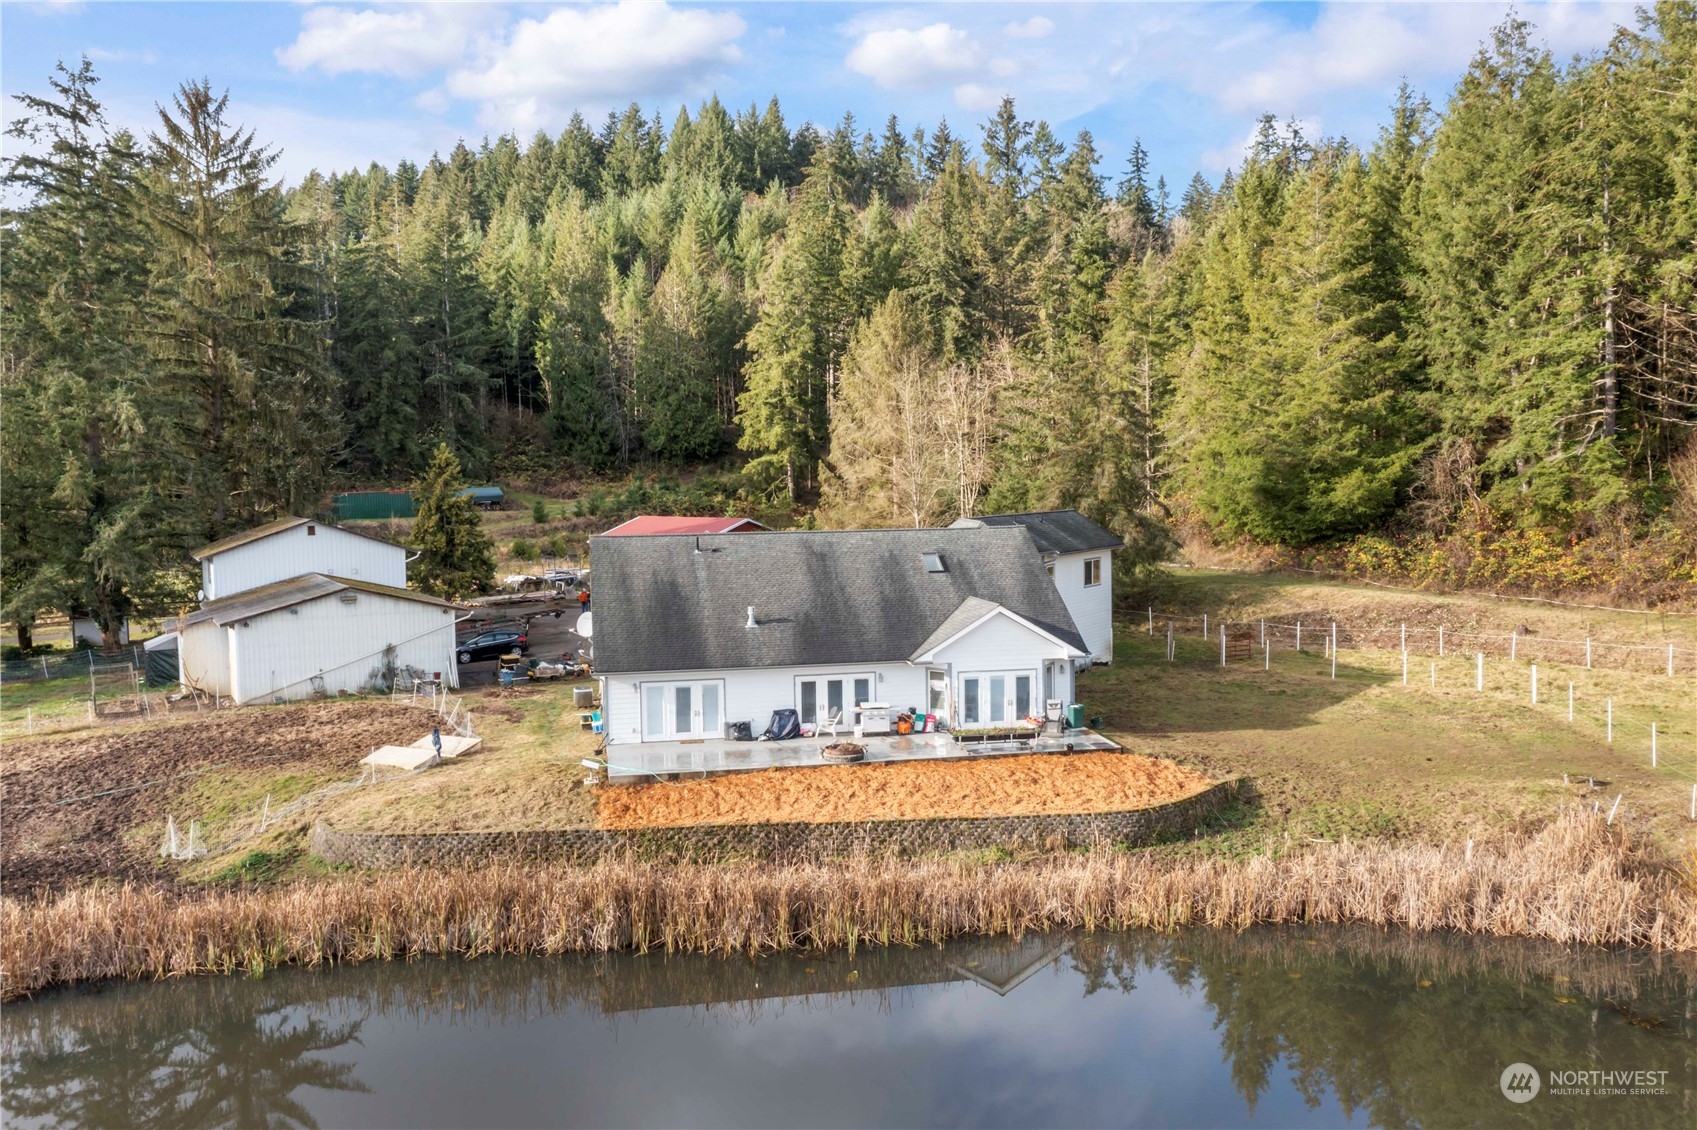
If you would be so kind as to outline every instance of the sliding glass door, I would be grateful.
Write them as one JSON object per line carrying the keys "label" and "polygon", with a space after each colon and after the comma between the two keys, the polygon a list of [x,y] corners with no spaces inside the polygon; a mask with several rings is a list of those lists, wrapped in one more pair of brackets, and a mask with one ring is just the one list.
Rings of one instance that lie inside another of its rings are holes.
{"label": "sliding glass door", "polygon": [[723,736],[723,681],[713,681],[641,684],[643,741],[688,740]]}

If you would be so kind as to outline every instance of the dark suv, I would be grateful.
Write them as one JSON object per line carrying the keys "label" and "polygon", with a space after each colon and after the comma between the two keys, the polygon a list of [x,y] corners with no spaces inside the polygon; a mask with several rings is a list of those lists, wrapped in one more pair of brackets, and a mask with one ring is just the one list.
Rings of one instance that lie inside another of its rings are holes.
{"label": "dark suv", "polygon": [[528,640],[524,631],[511,629],[498,629],[484,632],[461,641],[457,644],[456,651],[458,662],[464,664],[479,660],[494,658],[511,653],[525,654],[528,650]]}

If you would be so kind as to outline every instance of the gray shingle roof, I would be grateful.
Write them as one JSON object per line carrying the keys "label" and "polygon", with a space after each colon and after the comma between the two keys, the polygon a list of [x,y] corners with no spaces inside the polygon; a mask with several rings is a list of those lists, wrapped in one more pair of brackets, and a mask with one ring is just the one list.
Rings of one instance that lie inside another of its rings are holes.
{"label": "gray shingle roof", "polygon": [[[594,572],[595,666],[603,674],[906,661],[972,596],[1001,605],[1082,651],[1087,650],[1027,532],[1015,529],[796,531],[707,536],[627,536],[590,539]],[[921,554],[941,553],[946,571],[928,573]],[[746,628],[747,606],[755,606],[756,628]]]}
{"label": "gray shingle roof", "polygon": [[960,519],[950,528],[1007,527],[1022,527],[1030,533],[1039,550],[1045,553],[1063,554],[1121,548],[1125,545],[1120,538],[1075,510],[1066,510],[1013,514],[983,515]]}
{"label": "gray shingle roof", "polygon": [[266,614],[340,592],[351,590],[451,608],[457,605],[419,592],[353,579],[311,573],[258,587],[205,603],[169,626],[172,631],[209,620],[221,626]]}

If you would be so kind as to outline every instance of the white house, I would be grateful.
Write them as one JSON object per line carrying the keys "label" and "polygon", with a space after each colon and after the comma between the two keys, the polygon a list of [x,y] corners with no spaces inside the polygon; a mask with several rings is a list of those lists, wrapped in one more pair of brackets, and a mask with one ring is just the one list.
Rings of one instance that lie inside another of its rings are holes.
{"label": "white house", "polygon": [[288,517],[224,538],[191,553],[202,569],[202,601],[215,601],[249,590],[313,572],[396,588],[406,588],[406,552],[403,547],[353,531],[299,517]]}
{"label": "white house", "polygon": [[1043,713],[1046,700],[1071,701],[1073,668],[1089,654],[1029,532],[1017,526],[985,529],[755,532],[723,536],[627,536],[591,539],[595,571],[595,665],[602,684],[605,731],[610,745],[723,737],[728,723],[749,722],[758,734],[778,708],[794,708],[804,724],[817,724],[840,710],[846,733],[862,702],[937,714],[956,730],[1000,728]]}
{"label": "white house", "polygon": [[386,685],[409,669],[456,687],[455,605],[406,588],[406,550],[388,542],[305,518],[289,517],[224,539],[193,552],[202,567],[201,607],[169,625],[178,639],[179,678],[184,687],[248,703],[355,692]]}
{"label": "white house", "polygon": [[410,667],[451,687],[458,685],[454,651],[456,605],[414,591],[310,572],[206,603],[177,622],[180,682],[186,687],[229,698],[240,704],[356,692],[383,686]]}
{"label": "white house", "polygon": [[1113,652],[1113,551],[1123,547],[1123,540],[1073,509],[1042,512],[975,516],[958,520],[950,528],[1022,528],[1029,533],[1054,584],[1085,641],[1089,655],[1081,664],[1111,664]]}

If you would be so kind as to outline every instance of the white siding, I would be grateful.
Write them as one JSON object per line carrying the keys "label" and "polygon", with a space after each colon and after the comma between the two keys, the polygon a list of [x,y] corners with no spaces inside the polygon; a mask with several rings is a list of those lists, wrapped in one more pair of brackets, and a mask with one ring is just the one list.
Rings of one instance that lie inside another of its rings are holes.
{"label": "white siding", "polygon": [[[329,694],[366,689],[383,664],[385,647],[393,644],[398,669],[411,665],[431,675],[439,673],[449,686],[458,686],[454,655],[455,636],[452,609],[365,592],[333,594],[230,626],[230,693],[239,702],[309,697],[321,690]],[[313,683],[314,676],[321,677],[321,686]],[[356,596],[350,604],[342,598]]]}
{"label": "white siding", "polygon": [[[1033,713],[1041,714],[1045,697],[1044,668],[1051,660],[1059,666],[1058,680],[1054,688],[1054,698],[1071,701],[1071,665],[1067,660],[1067,649],[1035,632],[1006,615],[995,615],[968,633],[937,652],[938,666],[948,669],[950,680],[951,710],[957,710],[962,694],[962,675],[998,673],[1033,675]],[[964,724],[957,718],[951,718],[956,726]]]}
{"label": "white siding", "polygon": [[231,692],[228,639],[226,629],[210,621],[203,621],[180,630],[179,651],[179,680],[185,688],[196,689],[211,695],[228,696]]}
{"label": "white siding", "polygon": [[320,524],[310,522],[225,551],[202,562],[205,600],[215,600],[264,585],[311,573],[319,573],[401,588],[406,588],[406,549]]}
{"label": "white siding", "polygon": [[[1054,582],[1085,643],[1093,661],[1100,663],[1111,662],[1113,647],[1112,598],[1112,552],[1106,549],[1058,556],[1054,563]],[[1091,559],[1101,559],[1101,585],[1085,587],[1085,562]]]}
{"label": "white siding", "polygon": [[949,676],[951,709],[958,700],[962,672],[1020,672],[1034,675],[1033,710],[1041,712],[1044,694],[1043,673],[1045,664],[1053,661],[1058,669],[1055,696],[1064,701],[1072,700],[1071,669],[1066,660],[1067,649],[1005,616],[995,616],[942,651],[937,662],[914,665],[898,663],[696,671],[604,676],[602,692],[607,741],[611,745],[637,744],[643,740],[640,701],[640,684],[723,680],[725,687],[723,715],[726,722],[749,721],[756,735],[766,728],[775,709],[798,708],[796,682],[801,677],[849,677],[870,672],[876,679],[871,701],[887,702],[896,711],[927,708],[926,671],[941,668]]}
{"label": "white siding", "polygon": [[646,682],[685,682],[722,679],[726,687],[722,713],[727,722],[749,721],[756,736],[766,728],[775,709],[796,708],[796,678],[806,676],[848,676],[871,673],[876,677],[872,700],[886,702],[896,709],[924,706],[924,668],[895,663],[657,673],[603,677],[603,714],[608,744],[629,744],[642,742],[639,685]]}

